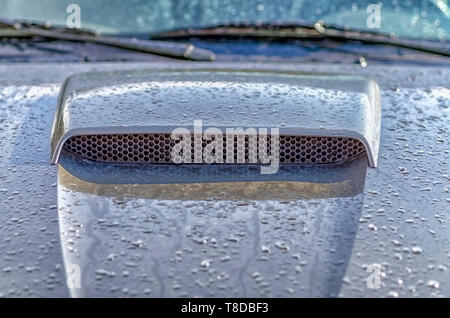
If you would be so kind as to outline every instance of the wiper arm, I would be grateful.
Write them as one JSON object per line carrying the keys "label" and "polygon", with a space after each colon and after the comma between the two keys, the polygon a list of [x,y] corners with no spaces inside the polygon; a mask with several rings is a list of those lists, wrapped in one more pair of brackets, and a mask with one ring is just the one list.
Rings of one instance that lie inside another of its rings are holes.
{"label": "wiper arm", "polygon": [[185,28],[154,33],[150,35],[151,39],[175,39],[195,37],[239,37],[262,38],[285,39],[289,40],[294,39],[333,39],[343,41],[357,41],[369,44],[381,44],[410,49],[445,56],[450,56],[450,50],[443,49],[429,44],[423,44],[415,40],[400,39],[394,36],[384,33],[349,29],[333,25],[327,25],[321,21],[311,24],[293,21],[295,22],[245,23],[234,23],[213,25],[199,28]]}
{"label": "wiper arm", "polygon": [[0,18],[0,26],[4,26],[26,32],[31,35],[60,40],[65,40],[79,42],[90,42],[103,45],[112,46],[142,52],[160,55],[170,57],[195,61],[213,61],[215,57],[214,53],[208,50],[198,48],[191,44],[176,43],[163,41],[147,40],[124,38],[113,36],[102,36],[95,32],[84,29],[70,29],[62,27],[48,25],[44,23],[5,19]]}

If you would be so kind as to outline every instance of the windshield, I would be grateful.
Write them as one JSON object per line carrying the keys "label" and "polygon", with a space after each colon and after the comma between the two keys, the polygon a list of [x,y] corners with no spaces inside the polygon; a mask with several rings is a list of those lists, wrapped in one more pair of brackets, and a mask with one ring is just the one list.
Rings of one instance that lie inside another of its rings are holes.
{"label": "windshield", "polygon": [[450,29],[450,12],[448,0],[391,0],[387,1],[335,0],[224,0],[70,0],[42,0],[38,1],[22,0],[0,0],[0,17],[7,18],[30,19],[77,27],[90,28],[104,33],[115,34],[137,34],[152,33],[164,30],[191,27],[199,27],[232,22],[294,22],[313,23],[321,20],[328,24],[332,24],[360,30],[369,30],[393,34],[399,37],[416,39],[448,41]]}

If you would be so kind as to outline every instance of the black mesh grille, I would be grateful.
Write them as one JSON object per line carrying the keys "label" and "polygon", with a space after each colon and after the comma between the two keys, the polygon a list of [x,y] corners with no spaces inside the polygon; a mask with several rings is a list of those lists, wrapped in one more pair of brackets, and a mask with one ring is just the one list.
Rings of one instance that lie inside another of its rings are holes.
{"label": "black mesh grille", "polygon": [[[82,158],[100,162],[135,163],[173,163],[171,154],[172,148],[178,141],[172,140],[170,134],[114,134],[112,135],[92,135],[74,136],[67,140],[63,147],[65,151]],[[344,162],[356,157],[365,152],[365,147],[359,140],[350,138],[338,137],[298,136],[279,136],[279,163],[306,164],[326,164]],[[239,163],[252,163],[249,157],[249,153],[253,153],[255,145],[253,137],[245,136],[239,138],[235,136],[233,143],[234,162],[243,157],[245,161]],[[226,162],[227,144],[225,134],[223,140],[223,162]],[[194,163],[194,139],[192,135],[182,136],[191,139],[192,153],[191,158]],[[268,136],[266,144],[269,155],[272,145],[270,136]],[[211,142],[202,140],[202,149]]]}

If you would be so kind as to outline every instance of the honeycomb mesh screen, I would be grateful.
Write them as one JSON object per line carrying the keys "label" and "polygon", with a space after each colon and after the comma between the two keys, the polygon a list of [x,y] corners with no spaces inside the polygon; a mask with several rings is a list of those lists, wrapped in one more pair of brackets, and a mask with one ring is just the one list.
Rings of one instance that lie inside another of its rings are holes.
{"label": "honeycomb mesh screen", "polygon": [[[194,154],[196,150],[207,151],[218,158],[222,157],[222,163],[230,163],[230,157],[232,157],[231,162],[238,163],[266,163],[259,159],[266,153],[266,157],[272,153],[272,149],[279,149],[279,163],[306,164],[327,164],[344,162],[356,157],[365,152],[365,147],[358,139],[338,137],[302,136],[280,136],[276,139],[269,136],[264,138],[251,135],[231,136],[232,141],[227,141],[227,134],[222,135],[222,141],[218,140],[216,142],[222,143],[222,147],[212,147],[211,143],[215,140],[215,136],[208,136],[199,142],[195,143],[194,135],[183,135],[177,140],[173,140],[170,134],[108,134],[106,135],[89,135],[75,136],[68,139],[63,146],[64,151],[79,157],[99,162],[130,163],[162,163],[171,164],[176,163],[172,158],[173,147],[183,139],[186,145],[190,145],[190,152],[184,154],[182,149],[179,153],[184,159],[183,163],[194,163]],[[217,158],[215,163],[221,163]]]}

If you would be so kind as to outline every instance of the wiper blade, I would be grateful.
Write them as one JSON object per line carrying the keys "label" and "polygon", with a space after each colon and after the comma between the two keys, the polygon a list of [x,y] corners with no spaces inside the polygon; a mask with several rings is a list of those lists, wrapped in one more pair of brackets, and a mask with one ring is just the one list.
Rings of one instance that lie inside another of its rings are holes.
{"label": "wiper blade", "polygon": [[301,23],[278,23],[274,22],[266,23],[240,22],[231,22],[231,23],[211,25],[202,27],[189,27],[157,32],[149,34],[151,39],[171,39],[195,37],[245,37],[278,38],[308,38],[315,37],[322,38],[323,36],[317,32],[313,26]]}
{"label": "wiper blade", "polygon": [[334,25],[328,25],[321,21],[312,24],[303,22],[276,22],[264,23],[242,22],[212,25],[200,28],[196,27],[171,30],[150,34],[150,39],[176,39],[196,37],[240,37],[259,38],[282,39],[290,40],[294,39],[333,39],[343,41],[357,41],[368,44],[379,44],[405,48],[445,56],[450,56],[450,50],[435,46],[427,42],[426,44],[416,40],[400,39],[392,35],[379,32],[366,31],[346,28]]}
{"label": "wiper blade", "polygon": [[198,48],[191,44],[176,43],[164,41],[146,40],[131,38],[125,38],[113,36],[103,36],[93,31],[82,29],[71,29],[63,27],[49,25],[44,23],[36,22],[29,22],[17,20],[5,19],[0,18],[0,26],[7,27],[26,32],[31,35],[54,39],[81,42],[90,42],[103,45],[112,46],[142,52],[183,59],[195,61],[213,61],[215,57],[214,53],[208,50]]}
{"label": "wiper blade", "polygon": [[322,22],[319,21],[314,24],[314,28],[321,34],[329,38],[353,41],[359,41],[364,43],[388,45],[410,49],[444,56],[450,56],[450,49],[444,49],[430,45],[430,43],[424,44],[416,40],[400,39],[390,34],[385,34],[380,32],[376,32],[353,30],[335,26],[327,26]]}

